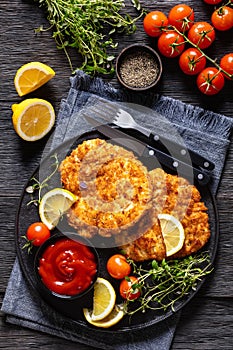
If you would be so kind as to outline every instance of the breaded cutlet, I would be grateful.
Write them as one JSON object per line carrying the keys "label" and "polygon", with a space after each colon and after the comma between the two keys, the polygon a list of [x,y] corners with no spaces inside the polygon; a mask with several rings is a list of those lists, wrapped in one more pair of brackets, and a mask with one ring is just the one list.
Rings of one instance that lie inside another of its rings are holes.
{"label": "breaded cutlet", "polygon": [[160,260],[166,257],[166,248],[164,243],[158,218],[158,213],[165,213],[173,215],[180,220],[183,226],[185,235],[185,240],[182,249],[169,258],[180,258],[194,253],[203,247],[209,239],[210,235],[209,220],[206,205],[201,201],[200,193],[194,185],[190,185],[187,180],[177,176],[165,173],[162,169],[155,169],[150,172],[153,186],[153,209],[151,212],[151,218],[152,222],[151,227],[138,238],[133,241],[121,246],[127,256],[136,261],[141,261],[153,259]]}
{"label": "breaded cutlet", "polygon": [[135,157],[133,153],[123,148],[100,139],[86,140],[81,144],[68,156],[62,162],[60,168],[61,178],[64,188],[76,194],[78,198],[67,214],[69,224],[78,230],[79,234],[90,238],[97,234],[107,237],[117,234],[123,229],[133,226],[147,211],[152,205],[151,199],[152,195],[152,190],[151,179],[145,166]]}
{"label": "breaded cutlet", "polygon": [[105,237],[114,236],[116,245],[125,251],[127,256],[136,261],[141,261],[153,259],[160,260],[166,257],[166,250],[157,214],[164,213],[171,214],[180,220],[184,228],[185,240],[182,249],[170,258],[183,257],[196,252],[206,244],[210,236],[209,220],[206,206],[201,200],[200,192],[184,178],[169,174],[158,168],[149,172],[135,156],[132,152],[100,139],[86,140],[68,155],[60,165],[61,179],[64,187],[77,195],[78,199],[68,213],[68,221],[80,234],[89,238],[99,234]]}

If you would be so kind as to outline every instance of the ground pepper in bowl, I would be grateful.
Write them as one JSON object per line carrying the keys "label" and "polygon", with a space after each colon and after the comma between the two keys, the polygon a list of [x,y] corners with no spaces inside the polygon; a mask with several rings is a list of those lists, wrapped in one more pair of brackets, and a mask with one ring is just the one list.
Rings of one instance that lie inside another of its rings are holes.
{"label": "ground pepper in bowl", "polygon": [[119,80],[122,85],[129,89],[136,90],[145,90],[154,87],[160,79],[162,71],[162,66],[160,58],[156,52],[151,48],[149,46],[137,44],[134,44],[124,49],[118,57],[116,63],[116,73]]}

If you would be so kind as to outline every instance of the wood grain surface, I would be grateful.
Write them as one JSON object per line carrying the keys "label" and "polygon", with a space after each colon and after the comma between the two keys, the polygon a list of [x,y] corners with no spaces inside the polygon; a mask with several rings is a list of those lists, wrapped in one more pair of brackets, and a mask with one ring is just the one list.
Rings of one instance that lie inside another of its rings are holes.
{"label": "wood grain surface", "polygon": [[[69,79],[71,72],[67,59],[63,51],[57,49],[50,30],[35,36],[34,29],[42,25],[48,28],[48,23],[43,12],[34,1],[12,0],[0,0],[0,7],[0,123],[0,157],[1,161],[0,182],[0,301],[2,301],[15,257],[14,234],[15,216],[19,198],[25,182],[39,162],[46,142],[46,138],[30,145],[21,140],[14,132],[11,121],[11,105],[21,101],[14,88],[13,80],[16,70],[25,63],[31,61],[41,61],[48,64],[56,71],[56,75],[46,86],[39,89],[29,96],[44,98],[50,101],[57,112],[59,108],[61,99],[66,97],[69,87]],[[220,226],[220,236],[215,271],[204,285],[199,293],[184,309],[172,345],[172,349],[194,349],[213,350],[217,349],[228,350],[233,349],[233,261],[232,257],[233,241],[232,226],[233,192],[232,182],[233,178],[233,148],[231,144],[217,198]],[[233,111],[233,82],[227,81],[223,90],[216,96],[210,98],[200,94],[195,85],[195,78],[185,76],[179,69],[177,59],[168,59],[162,58],[164,70],[162,79],[155,92],[232,117]],[[48,350],[73,349],[86,350],[91,348],[86,346],[77,344],[48,335],[5,323],[5,316],[0,312],[0,349],[22,349],[26,350],[42,348]],[[219,59],[226,53],[233,52],[233,29],[224,33],[217,33],[217,40],[207,53],[212,57]],[[119,37],[119,46],[115,51],[116,55],[124,47],[133,42],[138,42],[150,44],[156,48],[156,40],[150,40],[143,31],[142,21],[139,21],[137,32],[130,36],[123,35]],[[210,21],[210,15],[213,7],[205,4],[203,0],[185,1],[195,9],[197,21],[205,20]],[[160,10],[168,13],[171,7],[180,2],[171,1],[141,1],[148,10]],[[76,52],[71,52],[72,58],[78,65],[80,58]],[[104,78],[115,86],[119,86],[117,80],[114,78]],[[130,5],[124,10],[135,15],[135,11]]]}

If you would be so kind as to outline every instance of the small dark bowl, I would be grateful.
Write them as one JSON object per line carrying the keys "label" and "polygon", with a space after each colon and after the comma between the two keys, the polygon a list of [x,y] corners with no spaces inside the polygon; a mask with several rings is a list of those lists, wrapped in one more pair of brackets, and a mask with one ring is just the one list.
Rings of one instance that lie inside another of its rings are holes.
{"label": "small dark bowl", "polygon": [[[64,308],[69,307],[70,302],[75,302],[76,306],[84,307],[82,306],[89,307],[91,304],[92,306],[94,285],[97,279],[99,270],[99,256],[96,250],[89,240],[74,233],[69,233],[63,234],[59,233],[53,235],[43,244],[39,247],[34,259],[34,269],[36,277],[37,288],[41,295],[46,300],[55,307],[64,304]],[[94,255],[97,267],[97,271],[93,279],[91,285],[87,289],[82,292],[78,294],[73,295],[59,294],[49,289],[43,282],[38,270],[40,260],[46,248],[51,245],[56,243],[58,240],[66,238],[77,241],[83,244],[89,248]]]}
{"label": "small dark bowl", "polygon": [[144,91],[152,88],[156,86],[159,81],[161,77],[162,71],[162,63],[160,57],[156,51],[149,46],[141,44],[132,44],[122,50],[116,60],[116,74],[119,81],[125,88],[135,91]]}

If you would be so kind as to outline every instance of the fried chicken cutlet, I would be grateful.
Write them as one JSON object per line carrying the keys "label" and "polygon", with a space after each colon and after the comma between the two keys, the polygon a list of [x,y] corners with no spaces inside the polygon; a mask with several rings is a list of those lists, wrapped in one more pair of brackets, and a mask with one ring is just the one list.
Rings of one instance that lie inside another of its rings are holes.
{"label": "fried chicken cutlet", "polygon": [[158,168],[149,172],[136,157],[133,153],[121,147],[112,144],[100,139],[92,139],[82,143],[68,156],[63,161],[60,167],[61,179],[64,187],[78,196],[78,200],[72,207],[68,213],[68,222],[76,229],[80,235],[90,238],[98,234],[107,237],[113,236],[117,245],[125,251],[126,255],[136,261],[141,261],[153,259],[160,260],[166,257],[166,250],[157,214],[165,213],[173,215],[181,221],[185,234],[185,239],[182,249],[172,256],[172,258],[184,257],[196,252],[206,244],[210,236],[209,220],[206,206],[202,201],[198,189],[184,178],[169,174]]}
{"label": "fried chicken cutlet", "polygon": [[172,258],[180,258],[194,253],[203,247],[207,242],[210,236],[209,220],[206,206],[201,200],[200,194],[196,187],[190,184],[186,179],[165,173],[162,169],[155,169],[150,172],[153,186],[153,207],[151,219],[151,227],[137,239],[120,247],[122,248],[128,257],[136,261],[141,261],[153,259],[160,260],[166,257],[166,248],[164,243],[158,218],[158,213],[165,213],[170,214],[178,218],[181,222],[183,226],[185,234],[185,240],[182,249],[172,256]]}
{"label": "fried chicken cutlet", "polygon": [[63,160],[60,167],[61,178],[64,188],[77,195],[78,198],[67,214],[69,224],[75,228],[80,235],[90,238],[97,234],[107,237],[117,234],[123,229],[133,226],[147,211],[152,205],[152,188],[151,179],[145,166],[135,157],[133,153],[123,148],[100,139],[94,139],[85,141],[72,151],[72,153]]}

